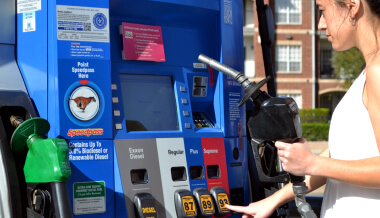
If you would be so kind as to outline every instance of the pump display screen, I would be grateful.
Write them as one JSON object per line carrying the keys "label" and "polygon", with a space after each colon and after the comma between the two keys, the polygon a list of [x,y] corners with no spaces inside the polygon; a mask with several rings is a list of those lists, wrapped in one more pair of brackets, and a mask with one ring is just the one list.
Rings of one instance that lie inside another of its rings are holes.
{"label": "pump display screen", "polygon": [[121,74],[120,77],[125,118],[126,118],[127,131],[156,131],[179,130],[178,120],[173,82],[171,76],[153,75]]}

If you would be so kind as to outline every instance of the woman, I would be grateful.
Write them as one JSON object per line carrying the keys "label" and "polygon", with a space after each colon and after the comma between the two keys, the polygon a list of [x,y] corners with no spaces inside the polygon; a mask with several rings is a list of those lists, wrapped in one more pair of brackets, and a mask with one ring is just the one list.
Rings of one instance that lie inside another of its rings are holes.
{"label": "woman", "polygon": [[[328,38],[335,50],[342,51],[355,47],[361,51],[366,61],[366,67],[350,88],[334,111],[331,123],[329,137],[329,149],[323,152],[320,156],[316,156],[311,152],[305,139],[300,139],[297,143],[289,144],[281,142],[276,142],[276,146],[285,171],[295,175],[308,175],[305,182],[310,192],[326,184],[322,208],[321,217],[380,217],[379,209],[380,205],[380,158],[379,154],[380,146],[380,50],[380,0],[316,0],[318,7],[322,14],[318,26],[318,30],[325,30]],[[239,212],[244,213],[243,217],[269,217],[278,206],[295,199],[290,183],[271,196],[258,202],[252,203],[246,207],[226,205],[228,209]]]}

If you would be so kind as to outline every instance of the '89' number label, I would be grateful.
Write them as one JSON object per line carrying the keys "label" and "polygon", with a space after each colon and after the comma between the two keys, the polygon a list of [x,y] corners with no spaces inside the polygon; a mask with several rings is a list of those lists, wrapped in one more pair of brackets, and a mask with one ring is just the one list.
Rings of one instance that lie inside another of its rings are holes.
{"label": "'89' number label", "polygon": [[213,215],[214,211],[214,209],[211,197],[210,195],[201,195],[200,197],[201,207],[203,211],[204,214],[207,215]]}

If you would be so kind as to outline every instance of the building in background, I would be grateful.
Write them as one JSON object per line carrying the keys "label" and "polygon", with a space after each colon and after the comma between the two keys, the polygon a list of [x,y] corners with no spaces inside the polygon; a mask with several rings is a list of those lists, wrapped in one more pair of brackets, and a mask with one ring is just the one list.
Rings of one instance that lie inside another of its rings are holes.
{"label": "building in background", "polygon": [[255,20],[254,16],[255,14],[253,4],[254,2],[251,0],[243,0],[243,26],[244,46],[245,60],[244,62],[245,76],[249,78],[254,78],[255,76],[255,59],[254,46],[253,41],[254,43],[255,27],[254,20]]}
{"label": "building in background", "polygon": [[[343,81],[335,78],[334,72],[331,66],[332,48],[325,35],[325,32],[317,29],[319,14],[314,0],[265,0],[264,2],[270,6],[273,12],[275,25],[275,39],[272,49],[272,57],[277,85],[277,92],[278,96],[289,96],[295,99],[300,108],[316,108],[321,107],[328,108],[332,111],[343,96],[346,90],[342,89]],[[245,70],[245,75],[252,81],[257,82],[265,78],[265,73],[258,30],[258,25],[256,13],[256,4],[254,0],[243,0],[244,16]]]}

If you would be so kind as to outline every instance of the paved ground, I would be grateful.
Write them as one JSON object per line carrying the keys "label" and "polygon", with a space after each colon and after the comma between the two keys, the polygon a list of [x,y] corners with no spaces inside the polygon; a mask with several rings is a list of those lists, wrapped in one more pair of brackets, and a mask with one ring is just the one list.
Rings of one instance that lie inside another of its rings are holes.
{"label": "paved ground", "polygon": [[318,154],[320,153],[328,147],[328,142],[326,141],[308,141],[309,146],[313,152],[313,153]]}
{"label": "paved ground", "polygon": [[[323,151],[328,147],[328,142],[326,141],[314,141],[316,142],[309,141],[308,143],[313,153],[317,155],[321,153]],[[318,189],[313,192],[308,194],[310,196],[323,196],[324,188],[324,186],[322,186],[322,187]]]}

